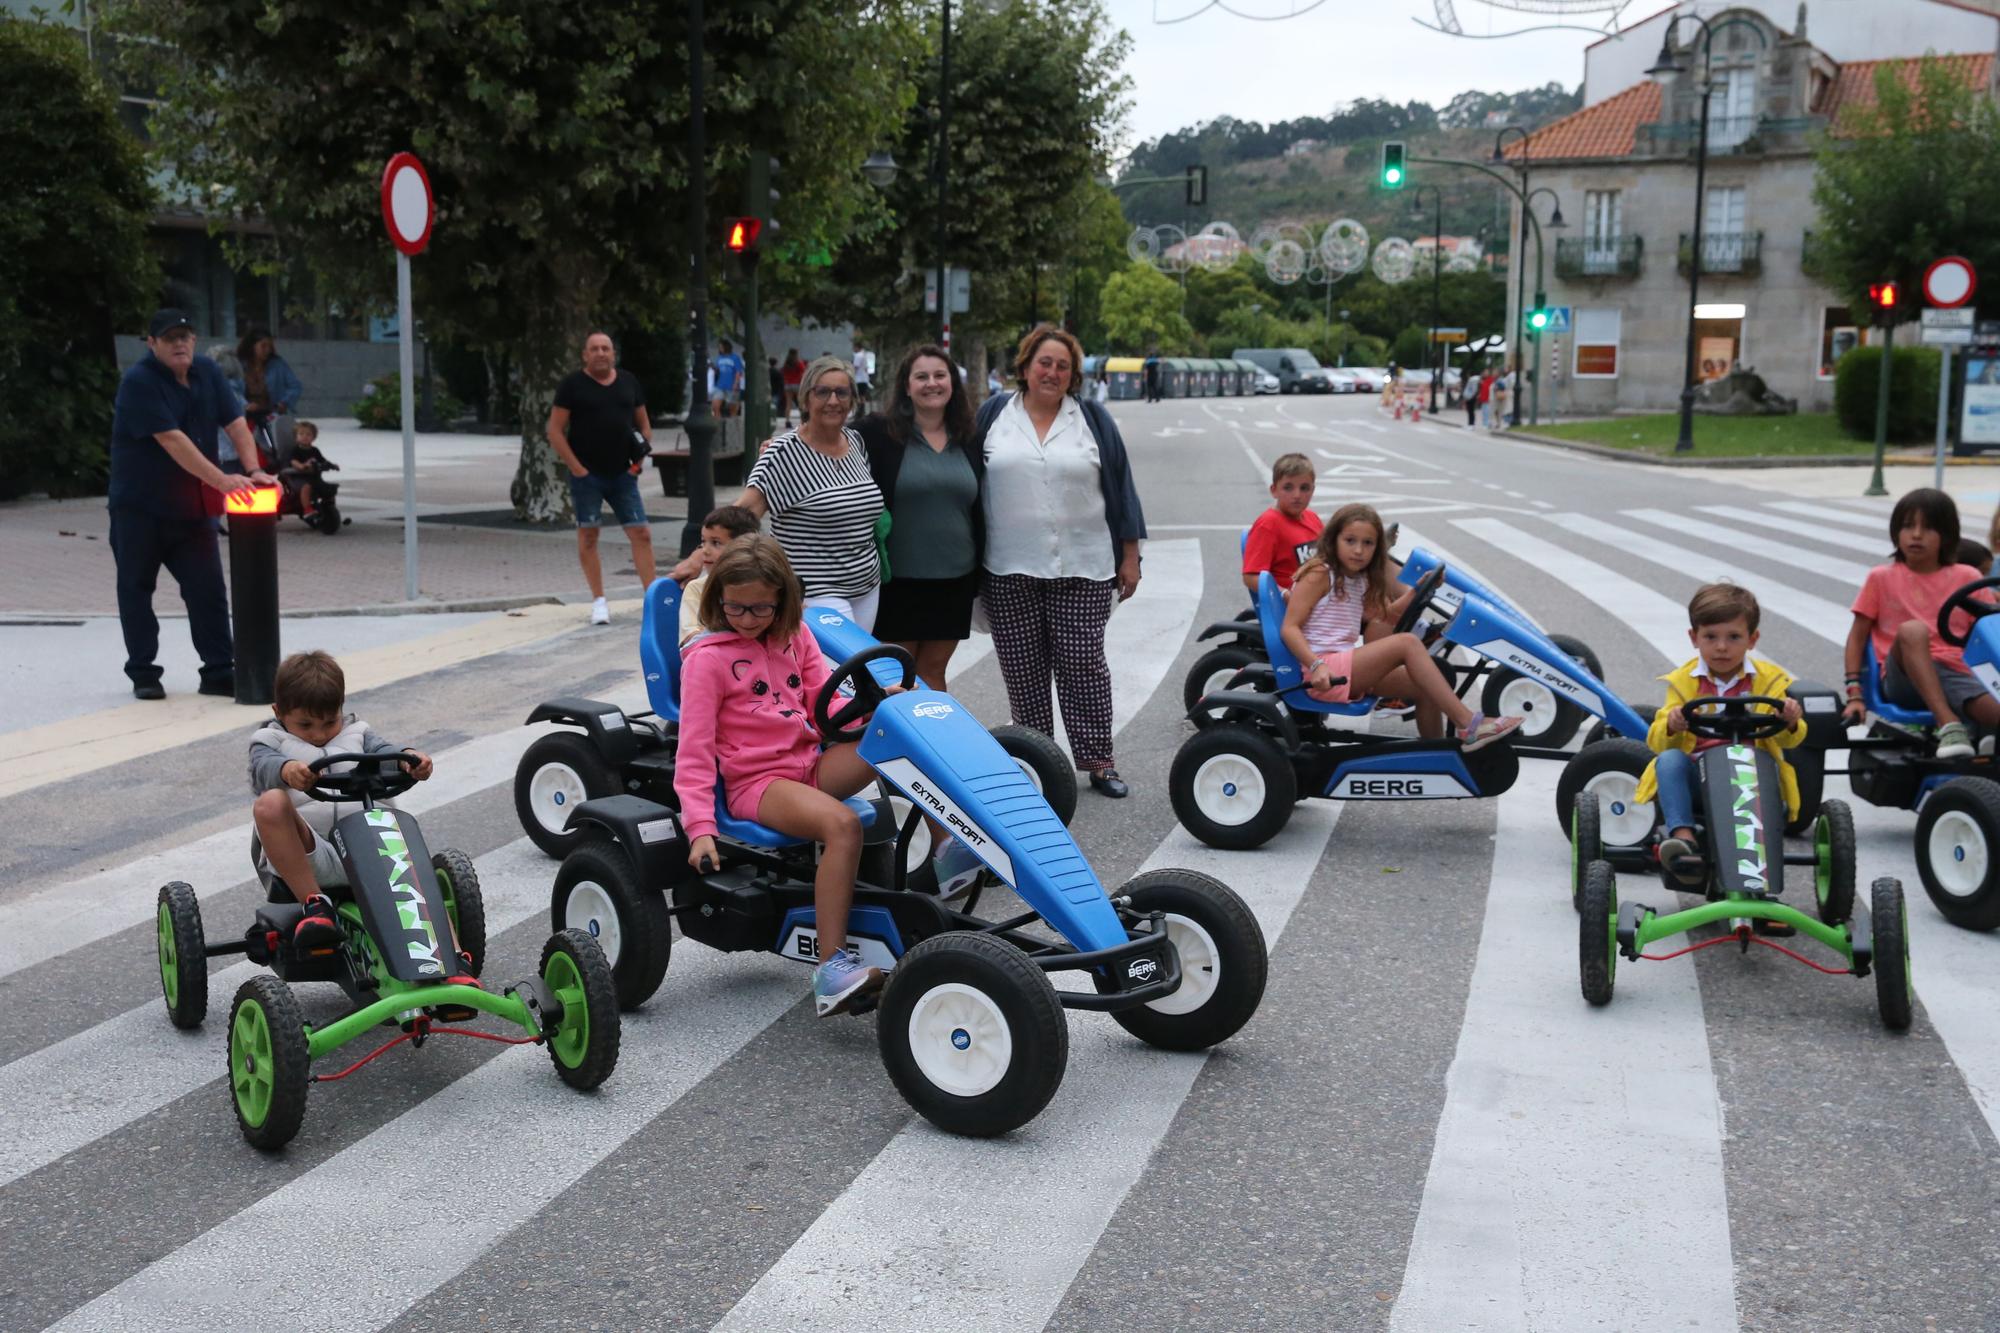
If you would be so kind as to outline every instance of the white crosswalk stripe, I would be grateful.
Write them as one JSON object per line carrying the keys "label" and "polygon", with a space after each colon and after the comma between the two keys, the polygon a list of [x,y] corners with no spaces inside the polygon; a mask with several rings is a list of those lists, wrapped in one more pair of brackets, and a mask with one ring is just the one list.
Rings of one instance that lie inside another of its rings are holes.
{"label": "white crosswalk stripe", "polygon": [[[1885,558],[1887,551],[1886,539],[1873,540],[1851,528],[1829,526],[1823,522],[1815,523],[1747,506],[1700,506],[1699,512],[1718,516],[1739,525],[1746,524],[1771,528],[1824,544],[1841,547],[1849,551]],[[1741,527],[1734,531],[1733,536],[1741,536]]]}
{"label": "white crosswalk stripe", "polygon": [[1858,589],[1869,569],[1869,565],[1824,555],[1728,527],[1657,509],[1634,509],[1622,511],[1624,515],[1688,538],[1698,538],[1713,549],[1733,550],[1771,562],[1825,576]]}

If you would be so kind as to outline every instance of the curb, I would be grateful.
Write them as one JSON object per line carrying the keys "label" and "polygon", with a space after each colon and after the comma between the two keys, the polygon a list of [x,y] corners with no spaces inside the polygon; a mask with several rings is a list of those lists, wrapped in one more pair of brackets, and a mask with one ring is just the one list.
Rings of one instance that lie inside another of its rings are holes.
{"label": "curb", "polygon": [[[336,617],[399,616],[429,614],[502,612],[543,605],[564,605],[564,599],[554,594],[542,594],[433,601],[403,602],[343,607],[287,609],[280,612],[280,620]],[[20,627],[117,618],[117,611],[0,611],[0,627]],[[185,610],[177,614],[161,609],[157,614],[162,621],[186,619]]]}
{"label": "curb", "polygon": [[[1641,450],[1629,450],[1582,441],[1556,438],[1512,429],[1500,438],[1547,446],[1630,463],[1669,468],[1758,469],[1821,467],[1873,467],[1872,455],[1797,455],[1763,456],[1758,455],[1711,458],[1664,457]],[[1885,453],[1884,466],[1928,466],[1935,462],[1934,453],[1915,454],[1906,453]],[[2000,467],[2000,458],[1946,456],[1947,467]]]}

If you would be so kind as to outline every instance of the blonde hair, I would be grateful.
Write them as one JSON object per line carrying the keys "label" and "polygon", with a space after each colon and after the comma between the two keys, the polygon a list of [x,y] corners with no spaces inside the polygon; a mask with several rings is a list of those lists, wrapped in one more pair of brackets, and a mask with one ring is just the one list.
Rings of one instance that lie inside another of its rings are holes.
{"label": "blonde hair", "polygon": [[798,390],[799,397],[803,400],[809,400],[818,381],[827,375],[836,372],[848,378],[850,391],[855,387],[851,365],[839,358],[831,355],[823,355],[810,362],[803,374]]}
{"label": "blonde hair", "polygon": [[1324,565],[1331,579],[1333,596],[1345,597],[1346,572],[1337,557],[1337,543],[1342,530],[1357,522],[1369,523],[1375,530],[1377,545],[1369,563],[1360,574],[1364,582],[1363,611],[1365,617],[1380,618],[1386,616],[1390,602],[1387,571],[1388,548],[1383,521],[1375,509],[1363,504],[1349,504],[1336,511],[1323,527],[1312,557],[1303,563],[1294,577],[1294,583]]}
{"label": "blonde hair", "polygon": [[1028,369],[1035,355],[1044,343],[1053,341],[1063,346],[1072,359],[1070,381],[1065,392],[1073,397],[1079,393],[1084,382],[1083,363],[1084,358],[1081,346],[1074,336],[1054,324],[1043,323],[1038,325],[1022,338],[1018,346],[1013,368],[1017,383],[1025,389]]}
{"label": "blonde hair", "polygon": [[1304,476],[1316,478],[1316,470],[1310,459],[1304,454],[1295,452],[1282,455],[1274,461],[1272,468],[1272,485],[1276,485],[1287,477]]}
{"label": "blonde hair", "polygon": [[710,632],[733,630],[721,606],[730,587],[754,583],[766,584],[777,590],[776,611],[760,637],[782,643],[792,640],[802,624],[803,590],[779,542],[758,532],[733,539],[717,558],[704,585],[699,606],[699,621]]}

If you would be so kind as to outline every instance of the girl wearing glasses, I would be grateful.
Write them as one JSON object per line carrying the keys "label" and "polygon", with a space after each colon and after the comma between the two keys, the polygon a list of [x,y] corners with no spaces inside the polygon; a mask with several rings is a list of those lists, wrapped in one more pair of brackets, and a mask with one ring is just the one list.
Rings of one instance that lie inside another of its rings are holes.
{"label": "girl wearing glasses", "polygon": [[829,674],[816,642],[802,625],[803,590],[784,552],[772,538],[753,533],[734,540],[716,560],[701,596],[700,619],[707,632],[683,652],[680,723],[675,785],[690,846],[689,863],[699,871],[719,864],[715,807],[718,770],[730,814],[824,846],[815,878],[815,916],[823,958],[813,974],[818,1016],[844,1012],[856,998],[881,987],[883,975],[846,946],[847,926],[862,843],[860,819],[841,801],[875,780],[852,743],[821,748],[811,705]]}
{"label": "girl wearing glasses", "polygon": [[882,579],[882,560],[877,544],[877,525],[884,512],[883,498],[871,474],[863,438],[845,424],[855,401],[854,379],[848,367],[836,357],[822,356],[808,366],[801,382],[805,418],[800,426],[777,436],[764,448],[749,476],[740,504],[762,517],[768,515],[771,529],[812,602],[834,608],[865,629],[873,631]]}

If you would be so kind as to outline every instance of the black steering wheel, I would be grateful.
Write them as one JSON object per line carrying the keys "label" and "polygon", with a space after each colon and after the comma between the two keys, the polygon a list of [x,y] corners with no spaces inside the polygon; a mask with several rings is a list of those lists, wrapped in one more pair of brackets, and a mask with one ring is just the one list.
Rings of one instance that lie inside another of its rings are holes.
{"label": "black steering wheel", "polygon": [[[823,741],[829,744],[859,741],[866,730],[866,719],[889,695],[867,666],[874,661],[887,659],[899,662],[902,671],[901,688],[907,691],[917,679],[914,659],[906,650],[894,644],[880,644],[853,655],[834,668],[819,693],[814,705],[814,720]],[[851,683],[852,697],[836,711],[831,711],[835,698]]]}
{"label": "black steering wheel", "polygon": [[[391,798],[408,790],[417,783],[408,766],[418,762],[418,756],[408,751],[393,752],[329,754],[310,762],[309,767],[315,779],[306,793],[319,801],[333,802]],[[352,771],[337,774],[324,771],[334,765],[345,763],[356,765]]]}
{"label": "black steering wheel", "polygon": [[1409,601],[1394,628],[1395,633],[1410,633],[1444,581],[1447,567],[1441,562],[1416,583]]}
{"label": "black steering wheel", "polygon": [[1791,726],[1778,712],[1752,712],[1754,706],[1765,705],[1774,710],[1781,709],[1788,700],[1767,696],[1742,695],[1738,696],[1700,696],[1681,705],[1690,733],[1699,739],[1735,743],[1752,743],[1777,736]]}
{"label": "black steering wheel", "polygon": [[1964,635],[1953,632],[1950,622],[1954,613],[1963,612],[1975,622],[1982,617],[2000,612],[2000,606],[1988,600],[1972,601],[1972,594],[2000,586],[2000,575],[1980,579],[1964,585],[1953,592],[1940,607],[1936,624],[1939,635],[1950,645],[1961,648],[1966,645],[1971,626]]}

